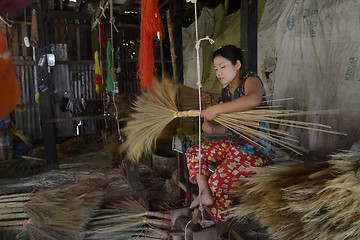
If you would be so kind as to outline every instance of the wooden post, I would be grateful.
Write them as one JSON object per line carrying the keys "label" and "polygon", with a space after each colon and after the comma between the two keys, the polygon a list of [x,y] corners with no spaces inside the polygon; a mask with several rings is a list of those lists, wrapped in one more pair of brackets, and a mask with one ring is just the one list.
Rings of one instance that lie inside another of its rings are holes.
{"label": "wooden post", "polygon": [[38,47],[35,52],[36,58],[36,63],[39,63],[40,59],[45,57],[44,62],[42,66],[37,65],[37,75],[40,99],[40,114],[42,133],[44,142],[46,163],[47,170],[58,170],[58,166],[56,146],[56,129],[54,123],[48,123],[47,119],[53,118],[53,114],[54,104],[52,94],[53,84],[50,78],[50,68],[47,64],[46,56],[47,52],[46,49],[49,49],[49,45],[47,33],[47,29],[46,25],[47,23],[46,19],[47,1],[42,1],[42,6],[34,5],[31,7],[36,10],[37,15],[37,19],[39,38],[39,43]]}
{"label": "wooden post", "polygon": [[243,66],[247,69],[251,71],[257,71],[257,9],[258,4],[257,0],[241,0],[241,9],[240,7],[241,15],[241,48],[245,50],[243,57]]}
{"label": "wooden post", "polygon": [[182,1],[176,0],[170,0],[170,8],[168,12],[166,13],[170,15],[166,17],[168,21],[169,21],[170,18],[170,23],[168,22],[168,26],[171,25],[168,28],[169,34],[169,38],[170,36],[170,31],[172,31],[171,35],[172,35],[173,46],[172,50],[174,51],[174,55],[176,68],[176,79],[178,83],[183,84],[184,80],[183,79],[183,61],[182,38]]}

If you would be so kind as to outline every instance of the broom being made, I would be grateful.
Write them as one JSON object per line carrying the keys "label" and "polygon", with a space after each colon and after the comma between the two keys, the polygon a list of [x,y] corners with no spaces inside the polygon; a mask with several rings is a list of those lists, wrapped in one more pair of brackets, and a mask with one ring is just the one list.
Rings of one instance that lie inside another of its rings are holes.
{"label": "broom being made", "polygon": [[355,152],[333,154],[329,161],[315,163],[286,166],[255,168],[252,177],[246,179],[236,191],[235,195],[240,196],[240,204],[232,209],[232,215],[237,218],[241,218],[249,214],[254,214],[263,226],[269,226],[269,231],[279,240],[297,239],[302,240],[324,239],[328,240],[343,239],[360,239],[360,200],[359,196],[360,190],[360,152]]}
{"label": "broom being made", "polygon": [[[151,91],[147,92],[146,97],[141,98],[135,102],[133,107],[136,112],[130,115],[131,118],[123,130],[126,136],[126,139],[123,146],[126,150],[130,160],[137,161],[145,154],[151,153],[153,146],[165,127],[176,118],[185,117],[199,117],[200,110],[192,110],[179,112],[176,105],[176,95],[178,91],[178,86],[170,82],[165,80],[161,82],[157,81],[153,81],[153,86]],[[288,126],[328,133],[337,134],[341,133],[329,130],[331,127],[321,124],[282,119],[285,117],[292,116],[318,114],[335,114],[336,110],[307,111],[262,109],[260,107],[254,110],[224,114],[219,114],[213,121],[219,123],[250,142],[254,145],[263,148],[268,147],[268,144],[255,141],[260,138],[275,143],[278,147],[274,147],[274,150],[280,152],[279,147],[288,149],[299,154],[307,150],[294,144],[298,142],[296,137],[283,130],[275,129],[274,126]],[[270,131],[268,134],[261,131],[262,127],[259,126],[258,121],[267,122],[273,127],[262,129]]]}

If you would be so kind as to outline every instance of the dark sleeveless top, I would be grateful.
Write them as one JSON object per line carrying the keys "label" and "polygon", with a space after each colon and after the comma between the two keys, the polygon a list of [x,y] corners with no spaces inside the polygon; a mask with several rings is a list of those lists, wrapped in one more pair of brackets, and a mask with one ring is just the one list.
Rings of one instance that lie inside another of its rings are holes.
{"label": "dark sleeveless top", "polygon": [[[261,158],[270,159],[272,158],[274,154],[271,147],[272,143],[268,140],[260,138],[253,141],[258,143],[264,147],[259,147],[253,144],[243,137],[235,133],[234,133],[230,139],[234,147],[243,152],[248,154],[257,156]],[[260,79],[256,73],[252,72],[248,72],[243,76],[239,87],[235,89],[233,96],[230,92],[229,86],[224,87],[221,92],[218,99],[218,103],[223,101],[223,103],[228,102],[245,95],[245,81],[250,77],[256,77]],[[268,100],[263,86],[263,94],[262,101],[260,106],[269,106]],[[270,127],[269,123],[263,122],[258,122],[260,126],[269,129]],[[256,130],[261,131],[264,133],[269,134],[269,131],[265,129],[259,129],[254,127],[253,129],[258,129]]]}

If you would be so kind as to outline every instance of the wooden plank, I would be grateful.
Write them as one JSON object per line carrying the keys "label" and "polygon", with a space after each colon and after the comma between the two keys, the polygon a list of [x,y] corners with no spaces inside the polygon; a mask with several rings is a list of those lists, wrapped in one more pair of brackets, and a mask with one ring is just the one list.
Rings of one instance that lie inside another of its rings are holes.
{"label": "wooden plank", "polygon": [[48,124],[49,123],[61,122],[76,121],[85,120],[102,119],[113,119],[116,117],[112,116],[81,116],[83,117],[78,117],[60,118],[55,118],[47,119]]}

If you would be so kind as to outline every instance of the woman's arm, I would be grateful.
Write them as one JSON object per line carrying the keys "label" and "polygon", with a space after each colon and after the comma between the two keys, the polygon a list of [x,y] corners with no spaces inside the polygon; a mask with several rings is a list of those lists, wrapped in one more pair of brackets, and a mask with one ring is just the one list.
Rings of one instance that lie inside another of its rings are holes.
{"label": "woman's arm", "polygon": [[225,113],[239,112],[243,111],[250,110],[260,105],[262,98],[263,87],[259,78],[251,77],[246,80],[245,85],[245,95],[232,101],[211,106],[206,109],[202,111],[201,116],[208,121],[212,121],[218,114]]}

